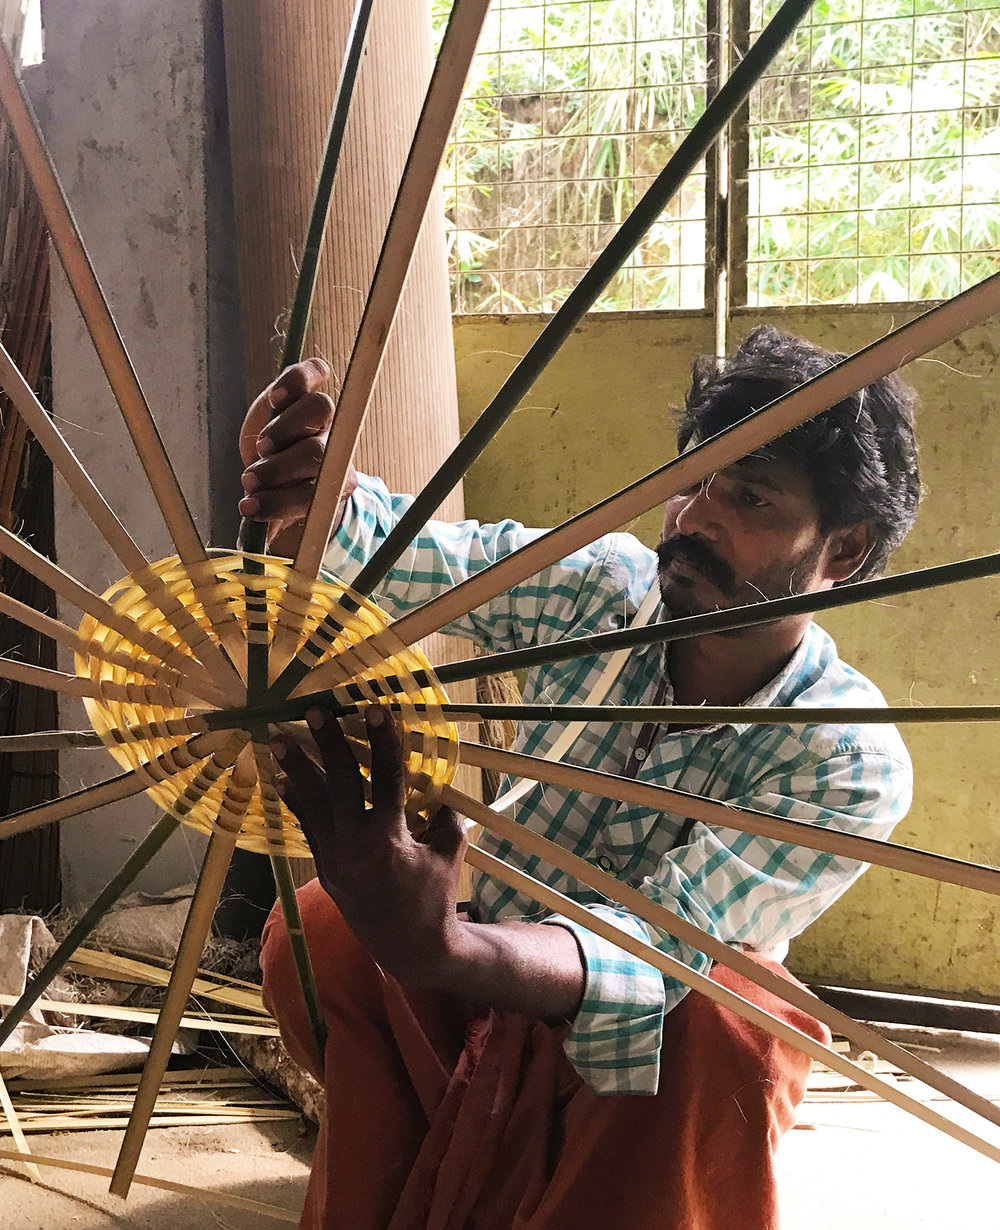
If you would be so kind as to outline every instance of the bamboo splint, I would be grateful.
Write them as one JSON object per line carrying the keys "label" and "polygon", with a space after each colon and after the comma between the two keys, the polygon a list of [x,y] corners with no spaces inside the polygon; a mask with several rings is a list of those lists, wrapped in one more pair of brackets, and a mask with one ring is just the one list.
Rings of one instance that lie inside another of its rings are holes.
{"label": "bamboo splint", "polygon": [[[152,963],[96,949],[77,947],[69,958],[68,965],[72,970],[89,976],[150,985],[167,986],[170,971]],[[252,984],[240,985],[228,985],[215,980],[215,976],[202,970],[192,986],[191,996],[199,998],[209,999],[259,1015],[270,1017],[263,1003],[260,988]]]}
{"label": "bamboo splint", "polygon": [[[534,899],[546,908],[576,921],[617,946],[637,957],[818,1061],[847,1076],[856,1083],[879,1094],[882,1098],[993,1161],[1000,1163],[1000,1148],[905,1093],[894,1084],[873,1074],[831,1049],[694,971],[676,959],[592,914],[576,902],[553,890],[475,846],[466,850],[466,860],[470,865]],[[765,985],[761,975],[766,972],[757,967],[746,975],[759,985]],[[805,1010],[822,1019],[814,1009],[815,1000],[806,992],[808,1004]],[[774,988],[775,992],[791,1002],[787,991]],[[964,1105],[968,1103],[970,1091],[965,1091]],[[785,982],[775,975],[776,982]]]}
{"label": "bamboo splint", "polygon": [[[131,1180],[137,1184],[182,1195],[191,1199],[202,1200],[256,1215],[266,1216],[291,1224],[297,1224],[300,1218],[297,1212],[206,1188],[202,1189],[147,1175],[135,1174]],[[0,1149],[0,1158],[10,1161],[24,1162],[29,1161],[39,1166],[44,1166],[101,1177],[110,1177],[114,1174],[111,1168],[37,1155],[22,1151]]]}
{"label": "bamboo splint", "polygon": [[[444,792],[444,801],[492,832],[621,905],[651,925],[662,930],[744,976],[771,993],[827,1024],[829,1028],[856,1042],[996,1125],[1000,1125],[1000,1108],[869,1028],[826,1004],[810,992],[765,969],[742,952],[732,948],[667,907],[654,902],[630,886],[512,820],[449,787]],[[587,921],[595,917],[580,906],[573,918],[617,943],[614,934],[623,934],[616,928],[609,926],[610,936]],[[688,968],[670,956],[671,969],[649,962],[689,986],[696,986],[672,967]],[[547,898],[538,896],[534,889],[546,887],[528,876],[523,878],[533,886],[529,895],[552,909]],[[547,892],[563,901],[568,899],[546,888]],[[513,882],[498,873],[497,878],[508,884]]]}
{"label": "bamboo splint", "polygon": [[183,673],[189,693],[213,704],[226,699],[237,700],[244,694],[241,689],[231,689],[221,692],[211,680],[200,681],[198,663],[178,647],[164,640],[155,633],[142,628],[133,620],[117,612],[113,606],[9,531],[0,527],[0,553],[11,559],[64,600],[101,623],[113,629],[166,665]]}
{"label": "bamboo splint", "polygon": [[222,803],[187,918],[164,1003],[162,1007],[110,1187],[112,1194],[127,1196],[136,1168],[161,1081],[209,932],[243,820],[251,799],[256,780],[252,749],[246,745],[239,755]]}
{"label": "bamboo splint", "polygon": [[[210,756],[218,770],[223,771],[237,757],[240,741],[230,736],[220,740],[213,735],[198,735],[171,750],[172,764],[168,764],[165,755],[145,765],[75,792],[0,819],[0,840],[47,824],[81,815],[98,807],[136,795],[156,785],[179,767],[187,768]],[[196,778],[196,788],[200,788],[200,780]]]}
{"label": "bamboo splint", "polygon": [[[106,542],[129,573],[136,574],[143,582],[152,600],[156,601],[178,634],[195,654],[204,653],[206,642],[211,643],[206,633],[180,601],[171,595],[159,578],[148,570],[148,561],[81,465],[52,419],[46,412],[7,352],[0,343],[0,384],[70,490]],[[187,656],[187,670],[203,687],[213,690],[212,677],[203,665],[193,658]],[[219,676],[219,684],[227,688],[230,696],[239,695],[238,681],[231,667]],[[167,642],[163,641],[163,650],[174,656],[182,656]],[[207,656],[215,661],[210,649]]]}
{"label": "bamboo splint", "polygon": [[434,69],[402,177],[350,361],[339,396],[337,412],[294,563],[295,570],[312,578],[317,576],[343,490],[343,486],[393,324],[414,249],[461,96],[462,90],[488,7],[488,0],[456,0]]}
{"label": "bamboo splint", "polygon": [[[60,182],[44,144],[33,110],[22,88],[6,44],[0,48],[0,98],[49,229],[49,233],[132,440],[169,533],[184,564],[190,568],[207,562],[206,552],[152,416],[140,384],[91,263]],[[238,660],[245,644],[235,619],[212,595],[211,587],[197,582],[199,597],[223,643]],[[210,639],[204,649],[220,679],[235,677],[232,666]]]}
{"label": "bamboo splint", "polygon": [[[40,997],[34,1004],[42,1010],[87,1017],[156,1025],[159,1015],[156,1010],[126,1007],[109,1004],[89,1004],[83,1001],[58,1001]],[[265,1037],[279,1037],[278,1027],[259,1018],[241,1017],[230,1014],[213,1014],[185,1011],[177,1019],[177,1028],[202,1029],[211,1029],[221,1033],[242,1034]],[[18,998],[9,994],[0,994],[0,1006],[11,1007]]]}
{"label": "bamboo splint", "polygon": [[[16,1144],[23,1154],[30,1158],[30,1151],[19,1118],[12,1101],[1,1071],[0,1074],[0,1107],[6,1117],[10,1132]],[[41,1183],[41,1175],[36,1165],[31,1160],[24,1160],[24,1167],[32,1183]]]}
{"label": "bamboo splint", "polygon": [[1000,869],[906,846],[778,816],[612,774],[464,741],[459,747],[462,764],[489,769],[653,809],[673,812],[703,823],[739,831],[917,875],[1000,896]]}
{"label": "bamboo splint", "polygon": [[[372,646],[384,656],[389,644],[411,644],[591,542],[736,461],[869,384],[1000,312],[1000,273],[882,337],[785,396],[596,505],[398,619],[383,632],[372,637]],[[335,657],[319,667],[307,679],[311,691],[335,682],[338,668]],[[292,695],[299,694],[307,687],[303,680]]]}
{"label": "bamboo splint", "polygon": [[61,750],[75,748],[98,749],[104,746],[103,741],[97,733],[89,730],[73,731],[40,731],[32,734],[0,735],[0,754],[21,754],[34,751]]}

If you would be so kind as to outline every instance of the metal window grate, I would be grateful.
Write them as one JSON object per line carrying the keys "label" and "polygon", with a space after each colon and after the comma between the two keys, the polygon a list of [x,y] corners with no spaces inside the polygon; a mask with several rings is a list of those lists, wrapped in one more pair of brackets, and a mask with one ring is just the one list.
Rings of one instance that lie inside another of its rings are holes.
{"label": "metal window grate", "polygon": [[[705,0],[598,0],[570,3],[547,0],[495,0],[475,60],[444,174],[455,312],[465,313],[550,312],[558,307],[703,110],[705,101]],[[605,310],[700,307],[705,303],[705,174],[696,174],[595,306]]]}
{"label": "metal window grate", "polygon": [[[772,72],[755,90],[750,104],[747,233],[747,303],[756,305],[906,301],[949,297],[1000,269],[1000,2],[945,6],[938,0],[819,0]],[[754,0],[750,27],[755,34],[772,13],[773,0]]]}

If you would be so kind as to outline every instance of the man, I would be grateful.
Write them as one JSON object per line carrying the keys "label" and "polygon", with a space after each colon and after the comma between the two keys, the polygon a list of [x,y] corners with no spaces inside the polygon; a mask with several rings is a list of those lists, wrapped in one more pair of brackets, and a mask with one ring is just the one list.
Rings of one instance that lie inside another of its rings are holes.
{"label": "man", "polygon": [[[771,1154],[803,1094],[808,1061],[610,943],[487,876],[475,885],[470,919],[456,917],[453,905],[462,845],[460,821],[442,809],[419,841],[409,837],[402,819],[400,754],[391,725],[369,714],[373,806],[366,808],[356,765],[336,723],[310,714],[326,777],[292,744],[274,742],[288,780],[284,789],[316,852],[320,882],[303,890],[302,901],[330,1031],[323,1072],[329,1100],[303,1222],[308,1227],[565,1230],[572,1228],[759,1230],[777,1225]],[[843,584],[877,573],[911,526],[920,494],[909,390],[895,378],[884,379],[759,452],[669,501],[656,553],[626,535],[610,535],[460,620],[450,629],[495,650],[602,631],[628,623],[654,584],[669,618]],[[858,876],[859,864],[665,814],[540,785],[524,798],[517,818],[766,964]],[[909,806],[911,772],[897,732],[880,726],[734,726],[681,728],[589,727],[567,754],[573,762],[770,812],[884,838]],[[609,704],[883,704],[873,686],[838,659],[832,641],[804,615],[753,628],[633,651],[607,698]],[[244,515],[269,519],[285,534],[301,515],[333,407],[317,390],[323,371],[307,365],[287,371],[248,415]],[[677,436],[681,450],[708,437],[827,368],[835,357],[770,328],[758,328],[727,363],[699,362]],[[405,611],[527,541],[538,531],[468,523],[429,526],[375,595],[394,615]],[[386,535],[407,502],[362,476],[349,500],[327,563],[347,580]],[[709,959],[549,867],[488,836],[480,844],[625,930],[708,973]],[[286,938],[273,915],[262,954],[266,991],[296,1056],[320,1071],[292,992]],[[591,657],[529,673],[524,698],[563,702],[584,698],[603,663]],[[818,1038],[823,1027],[717,966],[710,976]],[[519,732],[518,747],[541,755],[559,732],[548,724]]]}

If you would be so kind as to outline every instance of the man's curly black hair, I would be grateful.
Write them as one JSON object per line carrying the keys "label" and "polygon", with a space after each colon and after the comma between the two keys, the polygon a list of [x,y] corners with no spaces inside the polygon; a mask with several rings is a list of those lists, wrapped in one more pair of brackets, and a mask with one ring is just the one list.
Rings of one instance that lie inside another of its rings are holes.
{"label": "man's curly black hair", "polygon": [[[874,545],[863,565],[849,580],[855,582],[879,575],[914,523],[921,492],[913,418],[917,394],[894,373],[880,379],[757,451],[753,456],[787,462],[805,470],[811,482],[823,534],[865,521],[872,527]],[[754,328],[733,356],[722,361],[708,355],[695,362],[691,387],[678,426],[678,449],[706,440],[821,373],[844,358],[768,325]]]}

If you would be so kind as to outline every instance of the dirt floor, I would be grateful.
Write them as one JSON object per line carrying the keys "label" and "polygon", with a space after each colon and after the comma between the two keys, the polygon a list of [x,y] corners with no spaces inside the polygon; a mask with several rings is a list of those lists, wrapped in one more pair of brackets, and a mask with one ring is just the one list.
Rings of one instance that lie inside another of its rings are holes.
{"label": "dirt floor", "polygon": [[[782,1205],[782,1230],[880,1230],[1000,1230],[1000,1205],[996,1198],[999,1166],[893,1107],[867,1098],[812,1089],[801,1111],[799,1128],[788,1134],[777,1156]],[[260,1230],[295,1223],[295,1212],[301,1205],[316,1132],[297,1120],[251,1126],[156,1128],[149,1133],[138,1172],[259,1201],[287,1210],[289,1220],[135,1186],[126,1204],[107,1193],[108,1179],[51,1169],[43,1172],[43,1186],[28,1184],[12,1163],[0,1162],[0,1230],[114,1230],[138,1227],[148,1230]],[[893,1032],[897,1039],[995,1101],[1000,1102],[1000,1041],[995,1037],[908,1030]],[[122,1133],[103,1131],[30,1136],[34,1153],[113,1167]],[[942,1100],[930,1103],[1000,1147],[1000,1131]],[[921,1097],[922,1086],[907,1080],[907,1091]],[[0,1146],[9,1147],[9,1137],[0,1137]]]}

